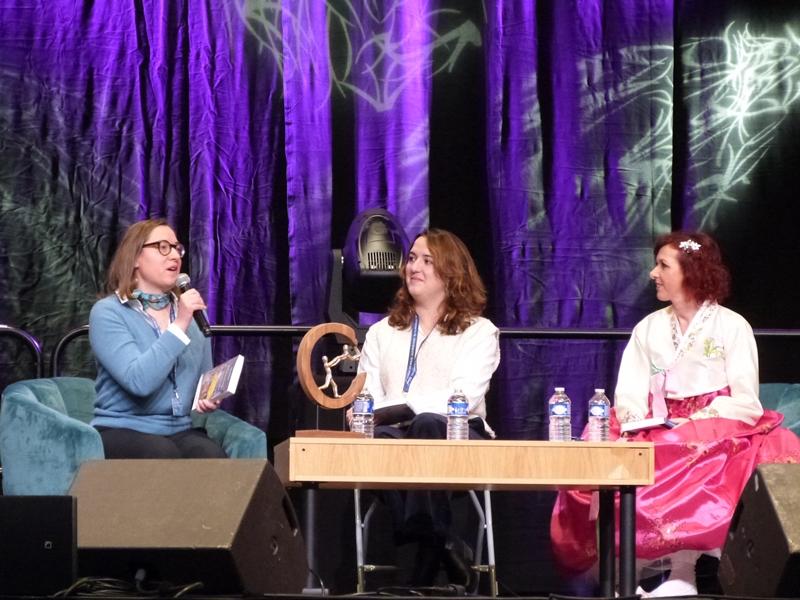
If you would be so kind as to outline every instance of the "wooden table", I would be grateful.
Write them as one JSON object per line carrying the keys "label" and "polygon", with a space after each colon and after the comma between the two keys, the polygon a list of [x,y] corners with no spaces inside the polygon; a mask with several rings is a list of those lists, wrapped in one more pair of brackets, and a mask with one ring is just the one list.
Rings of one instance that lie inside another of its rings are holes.
{"label": "wooden table", "polygon": [[285,486],[309,486],[317,488],[375,489],[524,490],[600,490],[600,562],[601,594],[612,598],[615,591],[614,550],[614,492],[620,491],[620,596],[633,596],[635,592],[635,492],[636,486],[651,485],[654,480],[654,449],[651,443],[629,442],[592,443],[586,442],[412,440],[309,437],[294,437],[275,447],[275,469]]}

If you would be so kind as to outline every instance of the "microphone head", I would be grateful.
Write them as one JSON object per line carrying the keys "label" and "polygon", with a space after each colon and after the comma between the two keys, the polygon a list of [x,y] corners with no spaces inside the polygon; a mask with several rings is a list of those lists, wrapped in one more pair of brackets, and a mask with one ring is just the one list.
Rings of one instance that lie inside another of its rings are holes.
{"label": "microphone head", "polygon": [[183,291],[186,291],[190,286],[190,278],[188,274],[184,273],[180,273],[177,277],[175,283],[177,287]]}

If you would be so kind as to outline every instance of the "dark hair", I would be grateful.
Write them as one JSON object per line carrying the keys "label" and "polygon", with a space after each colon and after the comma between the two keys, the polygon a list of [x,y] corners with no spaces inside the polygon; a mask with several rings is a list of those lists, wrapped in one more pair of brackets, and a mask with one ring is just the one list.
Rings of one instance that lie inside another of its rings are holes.
{"label": "dark hair", "polygon": [[[426,237],[428,248],[433,259],[434,270],[444,284],[447,291],[444,314],[438,325],[439,330],[445,335],[454,335],[466,329],[475,317],[480,317],[486,305],[486,291],[470,253],[462,241],[452,233],[437,229],[427,229],[415,238]],[[400,329],[405,329],[410,326],[414,318],[414,301],[409,292],[406,280],[406,260],[400,270],[402,285],[396,296],[389,313],[389,324]]]}
{"label": "dark hair", "polygon": [[[683,291],[699,304],[710,300],[721,304],[728,297],[730,285],[730,275],[722,260],[720,249],[714,240],[708,234],[697,232],[678,231],[659,236],[655,241],[654,252],[655,257],[664,246],[671,246],[678,251],[678,258],[683,274]],[[688,242],[700,245],[698,250],[691,249],[691,244],[685,244],[686,248],[681,248],[681,242]]]}
{"label": "dark hair", "polygon": [[171,227],[165,219],[158,218],[141,221],[133,224],[126,231],[120,244],[117,249],[110,265],[106,287],[107,293],[112,294],[118,291],[121,296],[131,298],[133,292],[136,287],[136,281],[135,264],[152,231],[158,227],[163,226]]}

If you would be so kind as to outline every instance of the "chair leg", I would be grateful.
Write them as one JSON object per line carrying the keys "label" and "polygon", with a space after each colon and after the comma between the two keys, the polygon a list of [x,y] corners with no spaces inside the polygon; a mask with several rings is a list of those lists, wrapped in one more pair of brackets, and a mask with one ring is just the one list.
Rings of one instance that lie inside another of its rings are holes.
{"label": "chair leg", "polygon": [[368,551],[369,529],[369,523],[379,503],[379,499],[374,499],[362,519],[360,490],[355,488],[354,492],[356,547],[358,576],[357,593],[365,593],[365,579],[366,573],[381,570],[393,570],[395,566],[384,566],[380,565],[366,564],[366,559]]}
{"label": "chair leg", "polygon": [[[474,491],[469,492],[471,500],[479,518],[479,529],[477,537],[475,555],[475,563],[474,568],[479,571],[488,573],[490,580],[490,596],[495,598],[498,594],[495,560],[493,529],[490,491],[484,490],[484,505],[482,508]],[[481,564],[483,552],[483,548],[484,536],[487,544],[487,565]]]}
{"label": "chair leg", "polygon": [[[481,572],[488,572],[490,580],[490,597],[498,597],[498,588],[496,574],[495,554],[491,502],[489,490],[484,491],[484,503],[483,508],[474,491],[470,490],[469,494],[479,519],[479,526],[476,543],[474,563],[473,568]],[[365,572],[391,567],[380,567],[365,564],[369,522],[378,501],[372,503],[363,519],[362,518],[360,489],[354,489],[356,547],[358,575],[357,594],[365,593]],[[480,564],[482,559],[484,539],[487,546],[487,565]]]}
{"label": "chair leg", "polygon": [[489,573],[490,575],[490,597],[497,597],[499,594],[496,572],[495,551],[494,545],[493,522],[490,491],[485,489],[484,494],[484,498],[486,518],[487,548]]}
{"label": "chair leg", "polygon": [[484,509],[480,504],[474,491],[470,490],[469,493],[472,502],[479,519],[478,531],[476,539],[474,559],[474,566],[480,566],[483,554],[483,546],[486,529],[486,518]]}
{"label": "chair leg", "polygon": [[360,489],[355,489],[354,492],[356,538],[357,570],[358,579],[357,586],[357,593],[362,594],[365,590],[364,561],[364,535],[361,514]]}

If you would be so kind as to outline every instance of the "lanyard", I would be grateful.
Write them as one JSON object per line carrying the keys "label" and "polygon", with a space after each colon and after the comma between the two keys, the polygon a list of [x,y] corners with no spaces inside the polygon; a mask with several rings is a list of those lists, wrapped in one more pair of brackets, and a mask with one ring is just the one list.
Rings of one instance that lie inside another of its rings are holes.
{"label": "lanyard", "polygon": [[[171,375],[169,377],[173,385],[173,391],[172,408],[173,416],[183,416],[183,409],[180,400],[177,385],[177,361],[173,366]],[[140,314],[142,314],[153,329],[159,338],[163,332],[154,317],[146,312],[143,308],[140,301],[134,305]],[[174,303],[170,303],[170,323],[173,322],[176,316]]]}
{"label": "lanyard", "polygon": [[[412,335],[410,345],[407,369],[403,391],[406,393],[409,391],[411,383],[415,376],[417,371],[417,357],[419,349],[417,349],[417,342],[419,331],[419,317],[415,313],[414,322],[412,328]],[[420,344],[420,348],[430,336],[430,333]]]}

